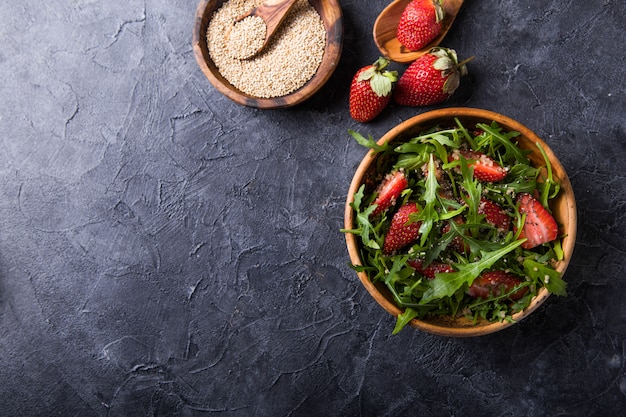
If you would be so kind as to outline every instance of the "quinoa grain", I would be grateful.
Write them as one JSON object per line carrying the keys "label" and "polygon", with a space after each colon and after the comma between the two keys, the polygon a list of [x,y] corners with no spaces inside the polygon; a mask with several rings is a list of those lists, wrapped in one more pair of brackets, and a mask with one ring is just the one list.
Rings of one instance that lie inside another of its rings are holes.
{"label": "quinoa grain", "polygon": [[[207,44],[210,55],[222,76],[243,93],[259,98],[270,98],[284,96],[297,90],[314,76],[322,60],[326,38],[326,31],[320,16],[307,0],[299,0],[289,13],[269,44],[262,51],[248,59],[238,59],[252,49],[254,42],[264,42],[266,24],[262,23],[263,33],[258,29],[258,22],[248,22],[248,30],[233,29],[236,19],[250,9],[262,3],[263,0],[228,0],[214,13],[207,29]],[[237,23],[239,25],[245,22],[247,18]]]}
{"label": "quinoa grain", "polygon": [[239,59],[245,59],[250,58],[260,50],[263,45],[266,34],[267,28],[263,19],[257,16],[249,16],[234,24],[231,29],[226,41],[226,48],[230,53],[232,58]]}

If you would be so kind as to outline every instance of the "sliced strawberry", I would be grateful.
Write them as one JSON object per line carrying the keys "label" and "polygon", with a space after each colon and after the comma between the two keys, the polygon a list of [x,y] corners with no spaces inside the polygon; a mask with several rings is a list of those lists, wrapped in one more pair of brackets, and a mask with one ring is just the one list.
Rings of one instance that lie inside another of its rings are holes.
{"label": "sliced strawberry", "polygon": [[455,272],[454,268],[450,265],[446,263],[440,262],[431,262],[428,266],[424,267],[423,264],[423,259],[415,258],[406,262],[419,273],[425,277],[429,279],[434,279],[436,273],[444,273]]}
{"label": "sliced strawberry", "polygon": [[452,154],[452,159],[459,160],[461,155],[467,160],[470,167],[474,166],[474,177],[482,182],[498,182],[503,180],[507,174],[507,170],[496,162],[494,159],[483,153],[471,150],[455,150]]}
{"label": "sliced strawberry", "polygon": [[511,220],[507,213],[503,210],[501,206],[494,202],[486,198],[482,197],[479,204],[478,209],[478,214],[484,214],[487,222],[491,224],[499,230],[502,231],[508,231],[510,228]]}
{"label": "sliced strawberry", "polygon": [[[522,283],[521,279],[514,275],[501,270],[483,272],[479,277],[477,277],[468,289],[468,294],[473,297],[486,299],[491,296],[499,296],[507,293],[514,289],[516,285]],[[528,287],[524,287],[509,296],[509,299],[514,300],[518,300],[528,291]]]}
{"label": "sliced strawberry", "polygon": [[399,170],[387,174],[376,190],[377,196],[374,202],[377,206],[372,213],[374,217],[386,211],[390,206],[395,205],[397,199],[404,189],[408,188],[408,181],[403,171]]}
{"label": "sliced strawberry", "polygon": [[[464,241],[462,237],[456,235],[452,240],[449,245],[452,249],[460,253],[469,253],[470,249],[469,245]],[[442,234],[448,233],[451,229],[449,222],[446,222],[442,229]],[[464,218],[458,216],[453,219],[457,225],[464,224],[465,222]]]}
{"label": "sliced strawberry", "polygon": [[526,215],[525,220],[520,233],[520,239],[525,238],[528,240],[521,245],[526,249],[531,249],[542,244],[555,240],[558,234],[558,226],[552,215],[544,208],[542,204],[529,193],[520,193],[518,196],[519,212]]}
{"label": "sliced strawberry", "polygon": [[392,219],[389,230],[385,237],[383,247],[383,253],[388,254],[395,252],[412,243],[419,237],[419,229],[422,222],[415,222],[409,223],[409,216],[413,213],[418,213],[417,203],[407,203],[398,209]]}

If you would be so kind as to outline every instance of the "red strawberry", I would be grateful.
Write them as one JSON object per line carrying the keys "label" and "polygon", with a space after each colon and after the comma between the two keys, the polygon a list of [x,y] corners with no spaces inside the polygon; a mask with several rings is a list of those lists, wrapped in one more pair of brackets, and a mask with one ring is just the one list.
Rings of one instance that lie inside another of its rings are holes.
{"label": "red strawberry", "polygon": [[526,214],[525,220],[519,237],[528,239],[521,246],[526,249],[531,249],[544,243],[552,241],[557,238],[558,230],[558,226],[555,220],[548,210],[545,209],[541,203],[530,194],[526,193],[519,193],[518,198],[519,210],[520,214]]}
{"label": "red strawberry", "polygon": [[354,76],[350,87],[349,108],[351,117],[358,122],[368,122],[380,114],[390,101],[393,85],[397,80],[397,72],[385,70],[390,61],[387,58],[381,57],[374,64],[361,68]]}
{"label": "red strawberry", "polygon": [[399,170],[387,174],[376,190],[377,196],[374,202],[377,206],[372,213],[373,218],[378,215],[387,210],[390,206],[395,205],[397,199],[404,189],[408,188],[408,181],[403,171]]}
{"label": "red strawberry", "polygon": [[413,242],[419,237],[419,229],[422,222],[415,222],[409,223],[409,214],[418,213],[417,203],[407,203],[398,209],[398,211],[393,216],[390,227],[385,237],[383,247],[383,253],[388,254],[395,252]]}
{"label": "red strawberry", "polygon": [[406,262],[419,273],[425,277],[429,279],[434,279],[436,273],[444,273],[455,272],[454,268],[450,265],[446,263],[440,262],[432,262],[424,268],[422,259],[412,259]]}
{"label": "red strawberry", "polygon": [[[523,281],[514,275],[501,270],[483,272],[479,277],[477,277],[468,289],[468,294],[473,297],[486,299],[490,296],[498,296],[510,292],[515,286],[520,284]],[[509,299],[514,300],[518,300],[528,291],[528,287],[524,287],[509,296]]]}
{"label": "red strawberry", "polygon": [[404,46],[410,50],[415,51],[419,50],[427,45],[440,34],[442,27],[442,21],[445,16],[445,11],[442,5],[442,0],[412,0],[406,7],[401,15],[397,30],[397,40]]}
{"label": "red strawberry", "polygon": [[487,155],[477,151],[469,150],[456,150],[452,152],[452,159],[459,160],[461,155],[467,160],[470,167],[474,166],[474,177],[482,182],[498,182],[503,180],[507,174],[507,170],[496,162],[495,160]]}
{"label": "red strawberry", "polygon": [[478,208],[478,214],[484,214],[487,222],[491,224],[501,231],[508,231],[510,228],[510,218],[507,213],[503,210],[501,206],[494,202],[488,199],[483,197],[480,201]]}
{"label": "red strawberry", "polygon": [[453,94],[459,85],[461,76],[466,75],[467,71],[466,64],[471,58],[458,64],[457,56],[455,50],[439,47],[435,47],[412,63],[408,67],[398,81],[393,94],[394,101],[399,105],[410,106],[425,106],[435,104],[443,101]]}

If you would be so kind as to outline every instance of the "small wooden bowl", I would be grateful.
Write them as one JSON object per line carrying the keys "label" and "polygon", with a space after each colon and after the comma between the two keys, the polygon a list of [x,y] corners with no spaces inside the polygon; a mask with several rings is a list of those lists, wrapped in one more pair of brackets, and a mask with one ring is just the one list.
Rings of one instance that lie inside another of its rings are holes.
{"label": "small wooden bowl", "polygon": [[[401,142],[417,135],[422,131],[436,125],[454,123],[454,116],[467,126],[471,123],[490,123],[495,120],[506,131],[518,131],[521,135],[516,138],[519,142],[519,147],[533,151],[528,158],[537,166],[544,165],[543,158],[537,149],[535,143],[540,143],[551,161],[553,176],[561,185],[560,193],[551,203],[552,212],[560,228],[560,235],[565,235],[562,241],[564,259],[556,264],[555,269],[563,275],[567,267],[573,252],[576,237],[577,221],[575,198],[571,184],[563,167],[548,145],[529,129],[520,123],[500,114],[485,110],[469,108],[448,108],[427,112],[414,117],[398,125],[385,134],[377,143],[381,144],[390,141]],[[476,325],[464,317],[441,316],[420,320],[414,319],[409,323],[414,327],[433,334],[454,337],[464,337],[486,335],[508,327],[513,323],[480,321]],[[350,205],[361,184],[374,173],[376,157],[371,149],[359,165],[350,185],[346,203],[344,221],[346,229],[354,229],[354,212]],[[359,272],[358,276],[361,282],[373,298],[388,312],[396,317],[402,312],[383,283],[372,283],[366,272]],[[548,297],[550,292],[545,288],[541,288],[537,295],[526,309],[512,316],[517,323],[536,310]],[[358,238],[350,233],[345,233],[347,246],[352,265],[362,265]]]}
{"label": "small wooden bowl", "polygon": [[208,26],[214,12],[220,8],[226,0],[201,0],[197,8],[194,25],[192,42],[195,58],[203,73],[214,87],[223,94],[237,103],[246,106],[264,109],[282,108],[293,106],[302,102],[310,97],[320,89],[328,80],[337,66],[342,51],[343,31],[343,21],[341,8],[337,0],[308,0],[320,15],[326,29],[326,42],[321,64],[316,73],[303,87],[287,95],[275,98],[259,98],[251,96],[240,91],[228,82],[220,73],[211,58],[208,50],[206,35]]}

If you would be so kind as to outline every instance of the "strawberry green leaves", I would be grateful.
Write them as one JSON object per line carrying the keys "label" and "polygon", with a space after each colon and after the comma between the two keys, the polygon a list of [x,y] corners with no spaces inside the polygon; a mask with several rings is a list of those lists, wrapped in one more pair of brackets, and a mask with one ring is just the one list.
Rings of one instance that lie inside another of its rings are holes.
{"label": "strawberry green leaves", "polygon": [[397,81],[397,72],[393,71],[382,71],[389,65],[389,60],[384,58],[379,58],[373,65],[368,67],[363,71],[358,74],[357,79],[360,82],[370,80],[370,86],[374,93],[380,97],[384,96],[388,96],[391,92],[394,82]]}

